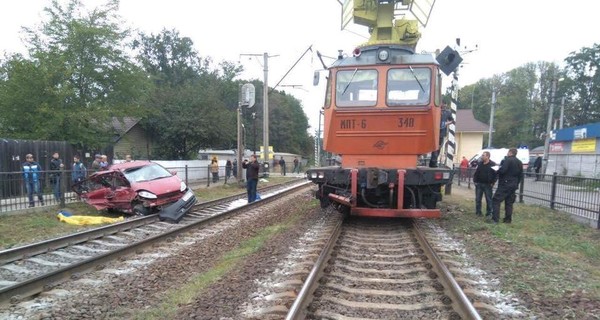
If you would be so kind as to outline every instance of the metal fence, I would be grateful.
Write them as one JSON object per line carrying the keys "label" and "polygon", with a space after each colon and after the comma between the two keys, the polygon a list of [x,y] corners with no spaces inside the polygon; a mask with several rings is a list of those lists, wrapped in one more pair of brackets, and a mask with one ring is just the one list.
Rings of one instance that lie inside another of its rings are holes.
{"label": "metal fence", "polygon": [[[543,206],[569,213],[578,221],[600,229],[600,179],[575,176],[567,176],[555,174],[537,174],[530,172],[525,172],[517,194],[519,202],[523,203]],[[470,188],[474,185],[472,179],[475,168],[457,168],[455,174],[455,183],[460,186],[464,185]]]}

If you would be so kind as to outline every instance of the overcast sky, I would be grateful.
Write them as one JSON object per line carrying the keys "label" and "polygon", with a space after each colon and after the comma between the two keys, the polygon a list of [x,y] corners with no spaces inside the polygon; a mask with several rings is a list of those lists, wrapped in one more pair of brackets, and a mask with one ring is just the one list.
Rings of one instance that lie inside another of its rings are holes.
{"label": "overcast sky", "polygon": [[[341,7],[337,0],[229,0],[225,1],[145,0],[121,0],[120,13],[128,27],[149,33],[158,33],[164,28],[178,30],[181,36],[191,37],[200,56],[211,56],[215,62],[226,60],[242,63],[246,70],[242,79],[263,79],[263,58],[240,57],[240,54],[260,54],[267,52],[271,57],[268,62],[268,83],[271,87],[276,84],[309,46],[327,56],[336,57],[338,48],[350,53],[355,46],[366,41],[366,30],[360,26],[351,28],[355,33],[341,30]],[[464,64],[459,73],[459,85],[464,86],[520,66],[528,62],[545,61],[560,63],[571,52],[600,42],[600,20],[597,16],[600,8],[600,2],[587,0],[560,1],[556,0],[436,0],[427,28],[421,29],[423,36],[416,50],[431,52],[454,44],[455,38],[461,38],[463,48],[472,49],[477,45],[479,49],[464,56]],[[24,52],[20,30],[22,26],[34,26],[42,20],[42,9],[50,4],[50,0],[4,0],[0,14],[0,52]],[[281,83],[285,85],[303,85],[298,89],[278,87],[300,98],[314,132],[318,122],[318,111],[322,105],[324,90],[322,86],[312,87],[313,71],[322,68],[315,54],[307,54]],[[100,0],[82,0],[89,8],[105,2]]]}

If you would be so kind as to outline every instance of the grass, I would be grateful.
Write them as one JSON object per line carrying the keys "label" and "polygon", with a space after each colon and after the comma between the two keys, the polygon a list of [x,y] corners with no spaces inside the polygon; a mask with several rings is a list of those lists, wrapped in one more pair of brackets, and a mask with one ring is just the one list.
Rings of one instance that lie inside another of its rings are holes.
{"label": "grass", "polygon": [[57,206],[44,207],[42,211],[37,210],[19,214],[5,215],[1,217],[2,223],[0,226],[0,249],[6,249],[23,244],[42,240],[99,226],[100,225],[80,226],[72,225],[61,222],[57,219],[57,213],[61,210],[65,210],[75,215],[100,216],[116,217],[117,215],[108,213],[104,211],[99,211],[83,203],[76,203],[72,204],[67,204],[65,209],[61,209]]}
{"label": "grass", "polygon": [[515,204],[512,224],[486,224],[483,219],[475,216],[474,209],[474,201],[452,196],[444,199],[451,205],[459,208],[443,218],[443,222],[452,232],[463,236],[467,245],[484,265],[488,262],[496,265],[498,270],[506,275],[503,280],[503,288],[509,291],[559,299],[570,293],[581,290],[594,299],[600,299],[600,258],[600,236],[599,231],[573,221],[568,214],[541,207]]}

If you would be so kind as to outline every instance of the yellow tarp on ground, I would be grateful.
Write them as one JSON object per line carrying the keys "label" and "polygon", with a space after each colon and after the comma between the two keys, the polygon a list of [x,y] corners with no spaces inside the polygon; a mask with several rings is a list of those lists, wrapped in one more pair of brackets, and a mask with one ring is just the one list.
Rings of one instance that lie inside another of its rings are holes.
{"label": "yellow tarp on ground", "polygon": [[89,225],[94,224],[113,223],[123,221],[124,217],[111,218],[107,217],[97,216],[65,216],[60,212],[56,215],[60,222],[65,222],[69,224],[78,225]]}

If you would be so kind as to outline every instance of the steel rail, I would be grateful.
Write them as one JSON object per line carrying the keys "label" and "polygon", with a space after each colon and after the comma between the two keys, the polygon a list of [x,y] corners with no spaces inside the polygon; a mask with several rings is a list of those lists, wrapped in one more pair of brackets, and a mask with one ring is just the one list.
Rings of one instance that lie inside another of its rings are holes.
{"label": "steel rail", "polygon": [[126,246],[73,264],[22,282],[17,284],[0,289],[0,305],[10,302],[15,302],[43,291],[47,286],[51,286],[66,280],[72,276],[83,272],[92,268],[115,260],[120,257],[139,251],[140,249],[162,241],[173,236],[210,222],[217,219],[221,219],[255,207],[259,207],[312,184],[306,180],[305,182],[294,185],[278,194],[233,209],[216,215],[196,220],[191,223],[148,238]]}
{"label": "steel rail", "polygon": [[456,306],[455,311],[460,315],[462,319],[469,319],[481,320],[480,316],[468,298],[458,284],[446,266],[436,253],[427,240],[422,231],[413,220],[413,225],[415,230],[415,234],[424,251],[425,255],[430,259],[435,270],[440,277],[447,294],[449,295],[452,300],[454,305]]}
{"label": "steel rail", "polygon": [[340,234],[344,219],[340,219],[334,228],[331,235],[306,279],[300,291],[293,304],[290,308],[286,316],[286,320],[304,319],[306,316],[306,311],[311,300],[314,291],[318,285],[319,276],[322,272],[330,256],[332,250]]}

